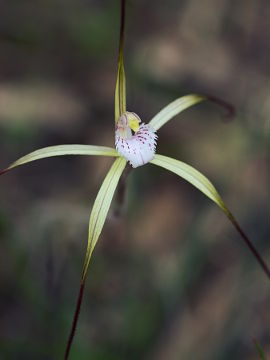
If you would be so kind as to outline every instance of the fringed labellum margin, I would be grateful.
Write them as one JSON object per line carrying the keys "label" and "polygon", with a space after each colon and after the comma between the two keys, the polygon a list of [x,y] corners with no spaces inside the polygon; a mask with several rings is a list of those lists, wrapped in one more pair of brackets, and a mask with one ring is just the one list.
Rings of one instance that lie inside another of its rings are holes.
{"label": "fringed labellum margin", "polygon": [[120,155],[130,162],[133,168],[144,165],[154,159],[156,148],[156,142],[157,136],[154,130],[150,125],[142,123],[138,115],[132,112],[125,112],[118,120],[116,124],[115,137],[115,143],[116,149]]}

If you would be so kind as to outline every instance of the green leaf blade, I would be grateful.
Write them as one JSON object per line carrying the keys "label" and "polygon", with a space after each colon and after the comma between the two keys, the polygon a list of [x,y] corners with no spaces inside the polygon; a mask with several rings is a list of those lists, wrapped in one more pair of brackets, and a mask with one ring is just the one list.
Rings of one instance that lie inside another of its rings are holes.
{"label": "green leaf blade", "polygon": [[103,227],[112,201],[113,196],[115,192],[117,185],[126,165],[126,160],[122,158],[117,158],[111,167],[104,180],[98,193],[91,212],[89,223],[89,228],[88,241],[86,255],[82,273],[82,281],[84,281],[89,264],[92,253],[101,233]]}
{"label": "green leaf blade", "polygon": [[115,157],[119,156],[118,152],[115,149],[108,147],[101,146],[85,145],[69,144],[67,145],[59,145],[47,147],[37,150],[26,155],[20,158],[16,161],[0,172],[0,175],[12,169],[17,167],[34,161],[51,157],[70,155],[87,155],[110,156]]}
{"label": "green leaf blade", "polygon": [[190,94],[179,98],[169,104],[153,117],[149,123],[150,126],[156,131],[158,130],[170,120],[174,117],[179,114],[186,109],[205,100],[208,100],[206,96],[194,94]]}

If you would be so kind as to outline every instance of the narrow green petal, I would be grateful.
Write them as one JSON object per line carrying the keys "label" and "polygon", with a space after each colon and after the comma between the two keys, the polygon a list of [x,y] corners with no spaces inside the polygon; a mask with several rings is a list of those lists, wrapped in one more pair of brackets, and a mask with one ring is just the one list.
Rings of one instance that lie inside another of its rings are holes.
{"label": "narrow green petal", "polygon": [[121,10],[121,19],[120,38],[118,58],[118,63],[117,78],[115,92],[115,122],[117,122],[119,118],[126,110],[126,84],[124,67],[123,54],[124,36],[125,14],[125,1],[122,1]]}
{"label": "narrow green petal", "polygon": [[227,209],[223,201],[213,185],[207,178],[198,171],[189,165],[181,161],[164,156],[156,154],[154,158],[151,162],[152,163],[159,166],[164,168],[178,175],[186,180],[192,184],[213,201],[224,211],[228,214]]}
{"label": "narrow green petal", "polygon": [[26,155],[20,158],[9,166],[0,172],[0,175],[18,166],[34,161],[46,158],[58,156],[71,155],[89,155],[110,156],[115,157],[119,156],[118,152],[114,149],[109,147],[98,146],[88,145],[83,145],[72,144],[68,145],[60,145],[47,147],[37,150]]}
{"label": "narrow green petal", "polygon": [[224,202],[212,183],[203,175],[198,171],[192,167],[178,160],[174,159],[164,156],[156,154],[154,158],[150,163],[157,165],[166,169],[178,175],[183,178],[189,182],[197,188],[209,198],[217,204],[224,212],[233,225],[240,235],[264,271],[270,281],[270,270],[268,266],[252,243],[242,229],[230,211],[226,206]]}
{"label": "narrow green petal", "polygon": [[117,158],[111,167],[104,180],[99,191],[93,206],[92,211],[90,216],[88,241],[86,255],[83,268],[82,277],[82,281],[84,281],[89,264],[92,253],[97,242],[103,227],[113,196],[121,175],[126,165],[126,160],[122,158]]}
{"label": "narrow green petal", "polygon": [[175,116],[182,112],[184,110],[204,100],[207,100],[207,97],[202,95],[192,94],[191,95],[187,95],[177,99],[168,105],[164,108],[157,114],[153,117],[149,123],[150,126],[156,131],[159,129],[170,120]]}

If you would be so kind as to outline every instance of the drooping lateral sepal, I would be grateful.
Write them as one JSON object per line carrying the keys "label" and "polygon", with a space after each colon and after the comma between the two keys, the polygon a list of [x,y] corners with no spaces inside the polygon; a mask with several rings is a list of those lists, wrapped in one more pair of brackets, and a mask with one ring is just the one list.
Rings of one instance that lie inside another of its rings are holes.
{"label": "drooping lateral sepal", "polygon": [[164,168],[176,174],[189,182],[203,193],[220,207],[226,215],[230,221],[252,253],[257,260],[263,270],[270,281],[270,269],[253,244],[245,233],[240,226],[220,196],[212,183],[202,174],[200,172],[189,165],[182,162],[178,160],[157,154],[151,163]]}
{"label": "drooping lateral sepal", "polygon": [[191,166],[181,161],[162,155],[156,154],[154,159],[151,162],[151,163],[164,168],[178,175],[184,179],[189,182],[203,193],[209,198],[217,204],[222,210],[226,212],[226,207],[222,199],[215,188],[213,184],[202,174],[197,170]]}
{"label": "drooping lateral sepal", "polygon": [[114,161],[102,184],[98,193],[91,212],[89,223],[88,241],[85,259],[82,274],[82,278],[84,281],[89,264],[92,253],[102,231],[109,209],[114,194],[116,189],[117,185],[126,165],[126,160],[120,157]]}

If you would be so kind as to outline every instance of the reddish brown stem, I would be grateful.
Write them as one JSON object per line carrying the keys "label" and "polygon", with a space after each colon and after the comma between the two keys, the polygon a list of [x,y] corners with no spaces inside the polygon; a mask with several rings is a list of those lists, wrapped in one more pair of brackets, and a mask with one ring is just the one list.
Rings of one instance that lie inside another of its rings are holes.
{"label": "reddish brown stem", "polygon": [[251,251],[261,266],[263,270],[270,281],[270,270],[269,268],[259,253],[255,247],[246,235],[240,226],[232,215],[230,214],[232,216],[229,216],[230,219],[234,225],[236,229],[241,236],[244,241]]}
{"label": "reddish brown stem", "polygon": [[125,10],[126,2],[125,0],[121,0],[121,18],[120,33],[119,50],[119,56],[122,56],[123,54],[122,50],[123,50],[124,35],[125,25]]}
{"label": "reddish brown stem", "polygon": [[72,326],[68,340],[66,348],[64,360],[68,360],[75,333],[77,326],[78,321],[81,307],[83,296],[84,291],[85,279],[82,279],[78,296],[77,301],[76,307],[73,319]]}

